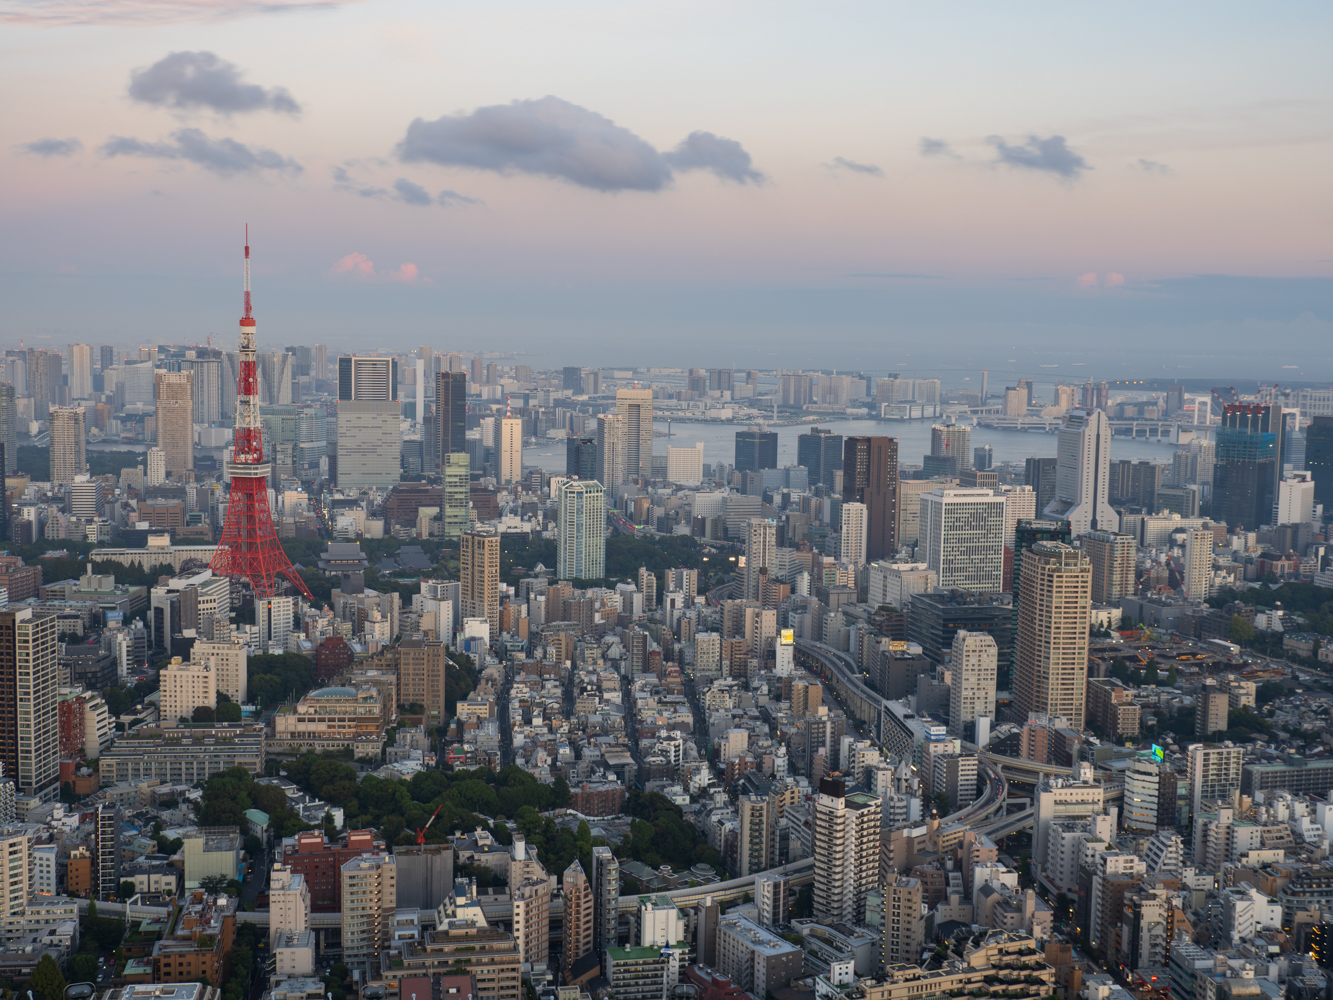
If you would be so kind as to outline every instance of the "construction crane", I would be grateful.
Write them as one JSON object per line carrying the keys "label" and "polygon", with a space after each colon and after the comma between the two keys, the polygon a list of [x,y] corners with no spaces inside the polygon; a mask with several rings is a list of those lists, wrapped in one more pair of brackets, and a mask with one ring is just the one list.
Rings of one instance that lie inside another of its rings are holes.
{"label": "construction crane", "polygon": [[436,809],[426,824],[417,831],[416,844],[420,845],[425,844],[426,833],[439,814],[443,807],[443,802]]}

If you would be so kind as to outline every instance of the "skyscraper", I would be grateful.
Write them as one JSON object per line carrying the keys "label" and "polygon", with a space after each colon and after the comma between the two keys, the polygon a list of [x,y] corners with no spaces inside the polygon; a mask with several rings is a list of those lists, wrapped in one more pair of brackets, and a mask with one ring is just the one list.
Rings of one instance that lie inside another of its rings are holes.
{"label": "skyscraper", "polygon": [[923,546],[926,566],[937,573],[940,587],[999,592],[1003,587],[1005,507],[1004,497],[985,489],[957,489],[941,487],[920,496],[918,545]]}
{"label": "skyscraper", "polygon": [[120,898],[121,864],[121,829],[119,805],[105,801],[95,807],[93,837],[96,866],[97,898],[104,900],[113,900]]}
{"label": "skyscraper", "polygon": [[463,533],[460,539],[460,599],[464,617],[489,619],[491,639],[500,636],[499,618],[500,538],[498,534],[482,533],[469,531]]}
{"label": "skyscraper", "polygon": [[193,374],[192,393],[194,411],[193,419],[196,424],[211,425],[221,421],[223,410],[223,383],[224,363],[221,351],[213,351],[206,356],[198,356],[181,362],[182,371],[189,371]]}
{"label": "skyscraper", "polygon": [[1109,503],[1109,479],[1111,431],[1105,412],[1076,409],[1067,414],[1058,435],[1055,497],[1042,512],[1047,518],[1064,519],[1070,522],[1072,536],[1077,538],[1094,530],[1116,531],[1119,526],[1119,516]]}
{"label": "skyscraper", "polygon": [[840,536],[840,560],[860,566],[867,561],[867,508],[864,503],[844,502],[841,509]]}
{"label": "skyscraper", "polygon": [[1135,587],[1134,573],[1137,544],[1133,536],[1107,531],[1093,531],[1084,536],[1081,545],[1092,566],[1091,600],[1095,605],[1118,605],[1122,597],[1133,595]]}
{"label": "skyscraper", "polygon": [[61,383],[61,358],[57,353],[39,349],[29,348],[27,352],[26,363],[26,373],[28,393],[33,399],[33,419],[40,421],[47,419],[50,407],[59,403],[59,391]]}
{"label": "skyscraper", "polygon": [[17,429],[16,390],[13,384],[6,382],[0,382],[0,442],[4,445],[6,459],[4,473],[8,475],[17,471]]}
{"label": "skyscraper", "polygon": [[1032,711],[1065,718],[1076,731],[1084,728],[1092,568],[1084,554],[1059,542],[1036,542],[1024,558],[1019,603],[1017,644],[1013,682],[1014,705],[1023,719]]}
{"label": "skyscraper", "polygon": [[1242,746],[1223,746],[1211,743],[1192,744],[1188,747],[1190,788],[1192,797],[1191,815],[1197,817],[1204,802],[1213,801],[1230,802],[1233,792],[1240,791],[1242,780],[1243,750]]}
{"label": "skyscraper", "polygon": [[1315,485],[1315,502],[1323,504],[1326,510],[1333,510],[1333,416],[1314,416],[1305,430],[1305,469],[1312,474]]}
{"label": "skyscraper", "polygon": [[4,773],[15,777],[18,793],[52,801],[59,793],[59,745],[57,697],[58,681],[56,616],[37,613],[29,607],[14,611],[0,611],[0,760],[4,765]]}
{"label": "skyscraper", "polygon": [[465,372],[436,372],[435,437],[441,468],[445,464],[444,456],[456,453],[466,453],[466,433],[467,389]]}
{"label": "skyscraper", "polygon": [[311,375],[318,380],[327,380],[329,376],[327,359],[328,355],[328,346],[323,344],[317,344],[313,346],[312,366]]}
{"label": "skyscraper", "polygon": [[899,483],[897,439],[883,436],[858,436],[845,438],[841,467],[843,475],[843,502],[862,503],[866,508],[866,559],[873,560],[890,558],[897,554],[898,494]]}
{"label": "skyscraper", "polygon": [[970,443],[970,426],[963,424],[933,425],[931,431],[931,452],[923,464],[926,473],[932,475],[944,474],[956,475],[972,467],[972,453]]}
{"label": "skyscraper", "polygon": [[[1232,403],[1224,406],[1221,425],[1218,430],[1213,482],[1212,515],[1230,526],[1252,530],[1269,523],[1283,470],[1283,415],[1281,406],[1252,403]],[[1308,442],[1306,462],[1308,468],[1310,459]]]}
{"label": "skyscraper", "polygon": [[115,349],[110,345],[101,345],[99,348],[99,371],[104,372],[115,364]]}
{"label": "skyscraper", "polygon": [[1205,600],[1210,596],[1212,581],[1212,566],[1214,547],[1214,536],[1211,528],[1203,527],[1186,528],[1186,541],[1182,566],[1182,586],[1186,597],[1192,600]]}
{"label": "skyscraper", "polygon": [[749,429],[735,432],[735,470],[739,472],[777,468],[778,436],[776,431],[765,431],[759,425]]}
{"label": "skyscraper", "polygon": [[1033,489],[1037,498],[1037,512],[1043,512],[1055,498],[1057,466],[1057,458],[1026,458],[1024,483]]}
{"label": "skyscraper", "polygon": [[558,495],[557,577],[561,579],[598,580],[605,576],[605,546],[606,524],[604,491],[600,483],[593,480],[569,480],[560,485]]}
{"label": "skyscraper", "polygon": [[443,456],[441,468],[443,493],[441,516],[444,527],[444,538],[457,540],[469,525],[470,490],[470,460],[467,452],[457,452]]}
{"label": "skyscraper", "polygon": [[852,926],[864,924],[867,896],[877,885],[882,814],[881,798],[862,792],[848,794],[843,776],[835,774],[820,779],[813,817],[813,842],[815,862],[814,900],[814,918],[824,924],[842,923]]}
{"label": "skyscraper", "polygon": [[593,479],[597,479],[597,447],[595,437],[571,436],[567,439],[566,454],[566,476]]}
{"label": "skyscraper", "polygon": [[776,521],[772,519],[752,518],[746,524],[745,600],[759,600],[761,570],[771,568],[776,560]]}
{"label": "skyscraper", "polygon": [[388,490],[399,481],[401,469],[401,437],[399,431],[400,406],[397,401],[397,361],[391,357],[343,356],[338,359],[339,399],[337,413],[337,484],[345,491],[368,489]]}
{"label": "skyscraper", "polygon": [[193,394],[193,372],[173,372],[155,370],[155,381],[157,443],[165,455],[168,474],[193,471],[193,423],[194,417]]}
{"label": "skyscraper", "polygon": [[627,477],[626,470],[624,438],[624,421],[618,414],[601,414],[597,416],[596,433],[596,443],[597,457],[596,477],[614,496],[616,488],[625,482]]}
{"label": "skyscraper", "polygon": [[151,486],[161,485],[167,479],[165,454],[160,447],[153,447],[148,450],[146,458],[146,485]]}
{"label": "skyscraper", "polygon": [[978,717],[995,718],[998,658],[998,647],[993,637],[986,633],[961,630],[955,633],[950,662],[950,705],[949,734],[962,738],[968,725],[974,725]]}
{"label": "skyscraper", "polygon": [[499,477],[501,484],[507,485],[518,482],[522,479],[522,464],[523,422],[521,418],[507,415],[500,420]]}
{"label": "skyscraper", "polygon": [[50,428],[50,451],[51,481],[56,484],[67,485],[73,482],[76,476],[87,473],[85,413],[81,407],[58,407],[51,407],[49,414]]}
{"label": "skyscraper", "polygon": [[85,344],[71,344],[69,348],[69,386],[71,399],[89,399],[92,395],[92,346]]}
{"label": "skyscraper", "polygon": [[582,379],[583,369],[577,366],[564,366],[562,373],[562,382],[564,390],[570,392],[574,395],[578,395],[582,394]]}
{"label": "skyscraper", "polygon": [[844,450],[843,436],[832,433],[828,428],[812,427],[809,432],[797,436],[797,464],[806,467],[810,486],[823,485],[831,489],[835,487],[835,472],[843,470]]}
{"label": "skyscraper", "polygon": [[616,415],[621,418],[625,473],[627,479],[650,479],[652,474],[653,432],[653,395],[651,389],[617,389]]}
{"label": "skyscraper", "polygon": [[591,880],[594,906],[594,919],[593,938],[594,950],[600,955],[616,945],[618,939],[620,880],[619,862],[609,847],[595,845],[592,849],[593,876]]}
{"label": "skyscraper", "polygon": [[563,956],[565,981],[572,981],[571,971],[574,963],[594,949],[594,901],[588,879],[580,861],[575,859],[563,873],[561,881],[564,902],[563,919]]}

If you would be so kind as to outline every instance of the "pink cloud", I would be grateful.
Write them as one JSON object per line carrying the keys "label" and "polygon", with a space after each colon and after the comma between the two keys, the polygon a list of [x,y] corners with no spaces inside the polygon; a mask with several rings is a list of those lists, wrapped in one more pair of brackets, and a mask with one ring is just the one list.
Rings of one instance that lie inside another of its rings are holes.
{"label": "pink cloud", "polygon": [[1082,275],[1077,278],[1077,284],[1080,289],[1087,290],[1096,289],[1099,284],[1097,274],[1089,272]]}
{"label": "pink cloud", "polygon": [[407,284],[434,284],[431,279],[422,277],[417,266],[409,262],[403,262],[395,271],[377,272],[373,261],[364,254],[353,252],[335,262],[327,274],[332,277],[344,277],[356,281]]}
{"label": "pink cloud", "polygon": [[1125,279],[1123,274],[1115,272],[1106,273],[1105,280],[1105,287],[1110,288],[1114,288],[1123,287],[1125,283]]}
{"label": "pink cloud", "polygon": [[0,0],[0,22],[46,25],[89,24],[165,24],[196,20],[211,21],[289,11],[329,9],[339,6],[348,0],[48,0],[38,3],[19,3],[12,0]]}

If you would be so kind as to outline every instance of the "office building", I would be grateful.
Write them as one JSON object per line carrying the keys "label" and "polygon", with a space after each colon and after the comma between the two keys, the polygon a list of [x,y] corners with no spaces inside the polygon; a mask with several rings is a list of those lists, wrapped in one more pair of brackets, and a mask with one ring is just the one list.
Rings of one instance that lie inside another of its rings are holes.
{"label": "office building", "polygon": [[82,344],[71,344],[69,348],[69,363],[68,381],[71,400],[91,399],[92,394],[92,349],[90,345]]}
{"label": "office building", "polygon": [[1315,484],[1311,473],[1307,470],[1297,470],[1288,474],[1279,482],[1276,501],[1271,524],[1275,526],[1291,524],[1305,524],[1314,522],[1315,500]]}
{"label": "office building", "polygon": [[13,384],[6,382],[0,382],[0,446],[3,446],[5,456],[4,465],[5,474],[12,474],[17,471],[17,426],[18,416],[16,408],[16,390]]}
{"label": "office building", "polygon": [[146,457],[146,467],[145,486],[155,486],[163,484],[167,480],[166,461],[165,454],[161,448],[153,447],[148,450]]}
{"label": "office building", "polygon": [[608,490],[614,491],[627,479],[624,437],[625,421],[617,414],[598,414],[596,425],[596,478]]}
{"label": "office building", "polygon": [[937,573],[940,587],[999,592],[1003,589],[1005,498],[985,489],[954,489],[941,487],[920,496],[920,520],[918,557]]}
{"label": "office building", "polygon": [[950,660],[950,701],[949,734],[962,738],[970,725],[974,730],[978,717],[995,719],[997,682],[998,648],[993,637],[983,632],[970,632],[961,629],[955,633]]}
{"label": "office building", "polygon": [[292,631],[294,608],[294,600],[289,597],[270,597],[257,599],[255,603],[255,618],[259,633],[259,647],[262,653],[281,653],[285,651],[288,639]]}
{"label": "office building", "polygon": [[566,452],[566,476],[572,478],[598,479],[597,463],[597,443],[594,437],[571,436],[567,439]]}
{"label": "office building", "polygon": [[739,472],[778,468],[778,436],[776,431],[766,431],[758,426],[747,430],[735,432],[735,440],[734,469]]}
{"label": "office building", "polygon": [[67,485],[73,482],[78,476],[87,474],[85,413],[82,408],[54,406],[49,410],[50,432],[50,453],[51,481],[56,484]]}
{"label": "office building", "polygon": [[845,779],[836,774],[821,778],[813,811],[813,840],[815,863],[814,918],[824,924],[843,923],[853,926],[865,924],[867,896],[877,887],[882,807],[880,798],[863,792],[847,793]]}
{"label": "office building", "polygon": [[896,533],[898,518],[898,456],[896,439],[882,436],[854,436],[845,439],[842,462],[843,485],[842,492],[844,503],[860,503],[866,506],[866,558],[872,560],[892,558],[899,548]]}
{"label": "office building", "polygon": [[184,719],[191,722],[195,708],[215,708],[217,700],[217,690],[213,670],[207,662],[181,662],[178,656],[160,672],[160,713],[163,720],[169,724]]}
{"label": "office building", "polygon": [[652,389],[618,389],[616,396],[616,415],[621,419],[621,438],[624,449],[625,479],[650,479],[652,471],[653,425],[653,402]]}
{"label": "office building", "polygon": [[207,426],[219,423],[223,418],[223,383],[224,363],[221,351],[215,351],[211,354],[206,354],[206,350],[198,357],[181,361],[181,370],[192,373],[193,419],[195,423]]}
{"label": "office building", "polygon": [[446,455],[466,453],[466,432],[467,394],[466,375],[462,372],[441,371],[435,374],[435,428],[434,439],[438,452],[438,465],[444,467]]}
{"label": "office building", "polygon": [[1057,458],[1026,458],[1024,484],[1033,489],[1037,496],[1037,511],[1044,511],[1056,497]]}
{"label": "office building", "polygon": [[1081,552],[1059,542],[1036,542],[1025,556],[1020,593],[1016,595],[1019,605],[1013,684],[1014,705],[1022,719],[1034,712],[1066,718],[1075,731],[1084,728],[1091,596],[1091,565]]}
{"label": "office building", "polygon": [[1197,817],[1205,802],[1216,801],[1231,803],[1233,794],[1241,791],[1242,781],[1243,749],[1239,746],[1199,743],[1188,746],[1191,801],[1191,815]]}
{"label": "office building", "polygon": [[[1305,469],[1312,475],[1315,485],[1315,502],[1324,506],[1325,510],[1333,510],[1333,416],[1316,415],[1305,429]],[[4,399],[0,397],[0,407]]]}
{"label": "office building", "polygon": [[460,539],[460,597],[464,618],[487,618],[490,623],[490,638],[496,638],[500,635],[499,616],[500,539],[498,534],[468,531],[463,533]]}
{"label": "office building", "polygon": [[776,555],[776,521],[772,519],[752,518],[746,524],[746,564],[744,576],[745,590],[745,599],[755,601],[760,599],[761,570],[770,569],[774,566]]}
{"label": "office building", "polygon": [[1012,552],[1015,544],[1015,532],[1019,520],[1031,520],[1037,517],[1036,493],[1029,487],[1016,485],[1008,488],[1001,494],[1005,500],[1005,547]]}
{"label": "office building", "polygon": [[154,374],[155,384],[157,444],[164,451],[168,475],[178,474],[193,470],[193,432],[194,414],[193,391],[193,372],[156,370]]}
{"label": "office building", "polygon": [[511,485],[522,480],[522,419],[507,415],[499,421],[500,440],[499,445],[499,478],[502,485]]}
{"label": "office building", "polygon": [[343,962],[351,968],[376,975],[381,968],[381,956],[387,952],[393,939],[394,919],[397,903],[397,873],[394,855],[385,853],[368,853],[346,860],[340,868]]}
{"label": "office building", "polygon": [[397,400],[397,359],[354,355],[339,357],[338,362],[337,460],[337,484],[344,491],[356,492],[367,489],[389,490],[399,481],[401,470],[400,406]]}
{"label": "office building", "polygon": [[583,369],[577,366],[565,366],[562,371],[562,381],[563,389],[575,395],[582,394],[582,385]]}
{"label": "office building", "polygon": [[703,454],[703,442],[698,442],[692,447],[667,447],[667,481],[681,485],[696,486],[702,482]]}
{"label": "office building", "polygon": [[50,407],[59,403],[62,372],[62,359],[57,352],[28,348],[26,359],[27,394],[33,398],[33,419],[41,421],[48,419]]}
{"label": "office building", "polygon": [[1043,511],[1045,518],[1069,520],[1073,537],[1077,538],[1095,530],[1117,531],[1119,527],[1119,516],[1109,503],[1109,486],[1111,429],[1104,411],[1075,409],[1068,413],[1058,434],[1055,496]]}
{"label": "office building", "polygon": [[1118,606],[1121,598],[1135,594],[1135,562],[1138,546],[1133,536],[1107,531],[1093,531],[1084,536],[1081,546],[1092,567],[1091,599],[1093,604]]}
{"label": "office building", "polygon": [[718,920],[716,938],[717,950],[716,969],[737,988],[755,997],[767,997],[788,988],[793,978],[801,977],[805,954],[803,949],[752,921],[744,915],[722,915]]}
{"label": "office building", "polygon": [[[843,469],[844,447],[843,437],[826,428],[813,427],[808,433],[798,435],[797,464],[806,468],[810,486],[822,485],[832,489],[836,486],[836,473]],[[896,462],[894,472],[896,477]]]}
{"label": "office building", "polygon": [[0,759],[5,776],[14,776],[18,795],[53,800],[59,793],[59,767],[57,621],[56,616],[36,612],[29,607],[16,610],[0,611]]}
{"label": "office building", "polygon": [[470,458],[466,452],[455,452],[443,456],[440,469],[442,478],[442,498],[441,519],[443,523],[443,531],[445,539],[458,539],[470,524]]}
{"label": "office building", "polygon": [[606,507],[603,486],[595,480],[570,480],[561,484],[558,489],[557,540],[557,578],[562,579],[594,581],[605,577]]}
{"label": "office building", "polygon": [[839,557],[841,561],[860,566],[866,562],[867,554],[866,538],[867,530],[867,508],[865,504],[848,502],[843,504],[840,515],[840,548]]}
{"label": "office building", "polygon": [[1231,527],[1254,530],[1270,522],[1278,497],[1278,484],[1283,474],[1283,415],[1281,406],[1252,403],[1232,403],[1224,406],[1221,425],[1216,432],[1216,454],[1213,482],[1212,515]]}
{"label": "office building", "polygon": [[895,530],[895,542],[901,548],[919,544],[920,495],[942,486],[954,485],[953,481],[938,478],[921,480],[900,478],[898,482],[897,519]]}
{"label": "office building", "polygon": [[1212,587],[1213,555],[1215,540],[1212,530],[1206,527],[1190,527],[1185,530],[1186,538],[1183,561],[1181,568],[1182,586],[1185,596],[1191,600],[1205,600],[1210,596]]}
{"label": "office building", "polygon": [[600,954],[615,946],[618,940],[619,915],[620,875],[619,862],[609,847],[595,846],[592,850],[593,875],[590,881],[593,895],[593,948]]}
{"label": "office building", "polygon": [[970,426],[965,424],[953,424],[951,425],[933,425],[931,431],[931,451],[923,463],[925,472],[929,475],[958,475],[972,467],[972,455],[970,441]]}
{"label": "office building", "polygon": [[935,665],[944,665],[946,655],[951,653],[956,634],[961,630],[973,633],[985,632],[994,639],[997,649],[997,685],[999,690],[1009,690],[1013,649],[1014,617],[1009,596],[996,592],[975,593],[962,590],[937,590],[933,592],[911,594],[908,612],[908,640],[920,645],[925,656]]}

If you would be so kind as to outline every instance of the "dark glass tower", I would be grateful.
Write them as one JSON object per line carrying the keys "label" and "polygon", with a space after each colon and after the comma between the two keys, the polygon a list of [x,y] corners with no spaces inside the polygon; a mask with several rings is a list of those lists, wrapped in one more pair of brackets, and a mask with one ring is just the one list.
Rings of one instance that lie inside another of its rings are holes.
{"label": "dark glass tower", "polygon": [[595,439],[591,437],[569,437],[567,441],[567,453],[566,476],[592,480],[597,478],[597,452]]}
{"label": "dark glass tower", "polygon": [[798,436],[797,464],[805,467],[808,471],[809,483],[812,487],[818,483],[832,489],[835,484],[834,473],[843,469],[843,436],[834,434],[827,429],[813,427],[810,432]]}
{"label": "dark glass tower", "polygon": [[897,551],[896,533],[898,494],[898,466],[897,439],[884,436],[858,436],[845,438],[842,462],[844,502],[863,503],[867,510],[866,559],[871,560],[891,558]]}
{"label": "dark glass tower", "polygon": [[466,373],[442,371],[436,374],[435,429],[434,437],[440,458],[440,465],[444,464],[443,455],[466,452],[466,436],[467,394]]}
{"label": "dark glass tower", "polygon": [[735,432],[735,470],[741,472],[777,468],[777,454],[778,436],[776,432],[752,429]]}
{"label": "dark glass tower", "polygon": [[1217,436],[1212,516],[1230,526],[1253,530],[1271,522],[1277,487],[1282,473],[1282,442],[1283,418],[1281,406],[1249,403],[1233,403],[1225,406]]}
{"label": "dark glass tower", "polygon": [[1326,510],[1333,510],[1333,416],[1315,416],[1305,432],[1305,469],[1310,472],[1315,484],[1315,502],[1323,504]]}

